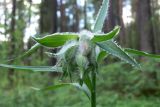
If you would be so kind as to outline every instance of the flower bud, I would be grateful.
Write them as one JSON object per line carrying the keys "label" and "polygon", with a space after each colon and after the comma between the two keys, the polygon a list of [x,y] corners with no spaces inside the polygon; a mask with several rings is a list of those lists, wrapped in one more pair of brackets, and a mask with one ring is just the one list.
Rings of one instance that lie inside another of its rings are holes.
{"label": "flower bud", "polygon": [[81,68],[79,69],[86,69],[87,68],[89,63],[86,57],[81,54],[78,54],[76,57],[76,61],[77,65]]}
{"label": "flower bud", "polygon": [[94,36],[90,31],[86,30],[82,30],[80,33],[80,41],[89,40],[91,40]]}
{"label": "flower bud", "polygon": [[83,54],[81,55],[87,56],[91,50],[91,47],[89,43],[88,42],[90,41],[80,41],[79,44],[79,53]]}

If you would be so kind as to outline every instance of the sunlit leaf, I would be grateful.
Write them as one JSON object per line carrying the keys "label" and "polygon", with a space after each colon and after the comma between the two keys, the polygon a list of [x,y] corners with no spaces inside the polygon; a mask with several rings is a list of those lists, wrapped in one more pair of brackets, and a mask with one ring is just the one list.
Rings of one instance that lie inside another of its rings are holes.
{"label": "sunlit leaf", "polygon": [[101,31],[103,27],[104,22],[108,13],[109,1],[110,0],[103,0],[101,8],[100,8],[97,16],[96,19],[93,30],[93,32],[101,32]]}
{"label": "sunlit leaf", "polygon": [[42,45],[48,47],[52,47],[50,48],[55,47],[56,47],[64,45],[68,40],[74,40],[78,39],[78,34],[76,33],[53,33],[55,34],[48,35],[44,37],[40,38],[33,37],[34,40]]}
{"label": "sunlit leaf", "polygon": [[36,71],[49,72],[62,72],[62,71],[61,67],[51,66],[22,66],[14,65],[0,64],[0,67],[11,68],[15,69],[24,70]]}
{"label": "sunlit leaf", "polygon": [[111,41],[107,41],[103,42],[100,42],[96,44],[103,49],[108,53],[117,57],[127,62],[128,63],[129,63],[138,68],[140,68],[139,64],[131,57],[127,54],[126,54],[122,48],[118,46],[115,42]]}
{"label": "sunlit leaf", "polygon": [[156,58],[160,58],[160,55],[150,54],[146,52],[140,51],[133,49],[126,48],[125,50],[124,48],[124,51],[130,54],[135,54],[136,55],[149,57]]}
{"label": "sunlit leaf", "polygon": [[118,27],[117,25],[113,30],[106,34],[94,34],[94,36],[91,40],[91,41],[96,42],[100,42],[112,39],[113,38],[119,33],[120,29],[119,25]]}

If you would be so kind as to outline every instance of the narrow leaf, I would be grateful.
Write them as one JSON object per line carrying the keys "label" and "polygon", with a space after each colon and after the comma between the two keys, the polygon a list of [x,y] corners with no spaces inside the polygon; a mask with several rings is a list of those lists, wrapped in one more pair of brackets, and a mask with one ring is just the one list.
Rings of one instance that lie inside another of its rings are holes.
{"label": "narrow leaf", "polygon": [[99,11],[97,16],[96,19],[93,30],[93,32],[101,32],[102,28],[103,28],[103,24],[108,13],[109,4],[109,0],[103,0],[102,5],[102,6]]}
{"label": "narrow leaf", "polygon": [[[87,86],[86,85],[86,84],[81,85],[83,86],[79,85],[79,83],[62,83],[60,84],[59,84],[51,86],[44,88],[40,89],[38,89],[43,91],[48,90],[54,90],[62,87],[69,86],[73,86],[79,89],[85,93],[88,97],[90,100],[90,92]],[[36,89],[37,91],[37,88]]]}
{"label": "narrow leaf", "polygon": [[142,56],[150,57],[155,58],[160,58],[160,55],[150,54],[146,52],[140,51],[133,49],[126,48],[124,51],[128,53],[137,55]]}
{"label": "narrow leaf", "polygon": [[24,70],[36,71],[39,72],[37,71],[50,72],[62,72],[61,68],[60,67],[52,66],[22,66],[14,65],[0,64],[0,67],[11,68],[15,69]]}
{"label": "narrow leaf", "polygon": [[97,57],[97,59],[96,57],[97,62],[101,62],[106,56],[107,58],[107,54],[108,55],[106,51],[101,51]]}
{"label": "narrow leaf", "polygon": [[90,78],[88,74],[86,73],[84,73],[83,80],[86,85],[91,92],[92,89],[92,83]]}
{"label": "narrow leaf", "polygon": [[120,26],[116,26],[113,30],[106,34],[94,34],[94,36],[91,40],[91,41],[96,42],[100,42],[112,39],[113,38],[118,34],[120,30]]}
{"label": "narrow leaf", "polygon": [[70,49],[72,47],[77,45],[78,43],[75,41],[70,41],[68,42],[61,48],[59,52],[54,55],[64,55],[68,49]]}
{"label": "narrow leaf", "polygon": [[23,58],[30,55],[34,52],[39,48],[42,46],[38,43],[37,43],[34,45],[27,51],[23,54],[21,54],[23,55],[18,58]]}
{"label": "narrow leaf", "polygon": [[46,91],[47,90],[53,90],[63,87],[72,85],[72,83],[62,83],[60,84],[49,86],[38,90]]}
{"label": "narrow leaf", "polygon": [[64,45],[68,40],[73,40],[78,39],[78,34],[74,33],[53,33],[55,34],[48,35],[42,38],[39,38],[33,37],[34,40],[44,46],[49,47],[56,47]]}
{"label": "narrow leaf", "polygon": [[79,89],[84,92],[89,99],[91,98],[91,92],[85,83],[84,82],[82,86],[78,83],[73,83],[73,85]]}
{"label": "narrow leaf", "polygon": [[27,51],[21,55],[12,59],[7,60],[6,62],[12,61],[13,60],[17,60],[25,57],[30,55],[35,52],[38,48],[40,48],[41,45],[38,43],[37,43],[34,45]]}
{"label": "narrow leaf", "polygon": [[139,64],[131,57],[120,48],[117,44],[112,41],[104,41],[106,42],[101,42],[96,44],[103,49],[108,53],[117,57],[129,63],[138,68],[140,68]]}

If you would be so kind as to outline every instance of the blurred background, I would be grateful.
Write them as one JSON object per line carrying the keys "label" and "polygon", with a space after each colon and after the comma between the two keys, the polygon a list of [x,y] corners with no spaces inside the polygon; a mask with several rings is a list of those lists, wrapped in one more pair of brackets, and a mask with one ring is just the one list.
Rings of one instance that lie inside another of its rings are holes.
{"label": "blurred background", "polygon": [[[24,65],[54,65],[56,61],[54,58],[49,58],[44,52],[50,51],[54,52],[57,50],[51,50],[42,48],[38,49],[35,53],[23,59],[6,62],[9,59],[19,56],[34,45],[34,41],[30,37],[35,35],[39,35],[43,36],[47,34],[58,32],[78,32],[84,29],[92,30],[96,15],[103,0],[0,0],[0,63]],[[100,70],[99,77],[97,81],[97,107],[160,107],[160,60],[158,59],[145,58],[135,57],[141,63],[142,71],[134,69],[131,65],[121,62],[116,57],[108,56],[102,64],[102,69]],[[63,88],[56,91],[52,91],[38,92],[30,88],[33,87],[43,87],[55,84],[59,81],[59,74],[47,73],[23,72],[17,70],[0,68],[0,107],[89,107],[89,102],[84,94],[71,87]],[[137,49],[147,51],[145,52],[160,54],[160,0],[110,0],[109,12],[103,27],[103,32],[108,32],[113,29],[115,25],[121,25],[121,31],[117,39],[118,43],[124,47]]]}

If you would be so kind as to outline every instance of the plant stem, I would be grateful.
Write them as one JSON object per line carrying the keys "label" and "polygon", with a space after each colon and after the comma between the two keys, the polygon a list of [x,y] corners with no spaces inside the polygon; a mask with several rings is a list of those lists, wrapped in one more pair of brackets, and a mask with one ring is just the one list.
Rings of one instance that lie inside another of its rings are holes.
{"label": "plant stem", "polygon": [[96,107],[96,71],[93,71],[92,74],[92,86],[91,99],[91,107]]}

